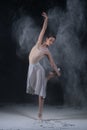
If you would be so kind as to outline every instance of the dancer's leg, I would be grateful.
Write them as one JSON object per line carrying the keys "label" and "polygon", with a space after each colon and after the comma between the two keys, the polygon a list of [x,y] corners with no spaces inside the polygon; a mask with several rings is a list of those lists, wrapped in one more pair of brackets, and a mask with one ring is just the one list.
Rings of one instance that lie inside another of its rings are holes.
{"label": "dancer's leg", "polygon": [[[39,119],[42,119],[42,115],[44,102],[44,98],[41,96],[39,96],[39,110],[38,115]],[[49,80],[57,75],[55,74],[57,73],[51,72],[50,71],[47,77],[47,80]]]}
{"label": "dancer's leg", "polygon": [[44,98],[41,96],[39,96],[39,109],[38,116],[40,120],[42,118],[42,114],[44,102]]}
{"label": "dancer's leg", "polygon": [[56,74],[55,72],[49,72],[48,77],[47,75],[47,80],[49,80],[57,75]]}

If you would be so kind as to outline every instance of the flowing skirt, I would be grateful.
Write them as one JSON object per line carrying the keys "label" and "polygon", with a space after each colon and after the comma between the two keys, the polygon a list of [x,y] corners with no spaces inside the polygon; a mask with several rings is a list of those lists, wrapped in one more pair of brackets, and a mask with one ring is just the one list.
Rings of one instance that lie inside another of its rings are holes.
{"label": "flowing skirt", "polygon": [[28,70],[27,80],[27,84],[26,93],[38,95],[43,97],[44,99],[46,96],[46,88],[47,80],[45,76],[45,70],[44,69],[39,62],[35,64],[30,64]]}

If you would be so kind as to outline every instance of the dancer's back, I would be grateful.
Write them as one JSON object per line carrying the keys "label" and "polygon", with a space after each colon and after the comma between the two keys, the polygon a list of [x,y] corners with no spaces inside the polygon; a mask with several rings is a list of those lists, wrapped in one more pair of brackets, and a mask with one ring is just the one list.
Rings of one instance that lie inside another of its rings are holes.
{"label": "dancer's back", "polygon": [[29,55],[29,62],[30,64],[34,64],[40,61],[45,55],[45,53],[49,50],[45,47],[39,46],[39,48],[36,44],[32,49]]}

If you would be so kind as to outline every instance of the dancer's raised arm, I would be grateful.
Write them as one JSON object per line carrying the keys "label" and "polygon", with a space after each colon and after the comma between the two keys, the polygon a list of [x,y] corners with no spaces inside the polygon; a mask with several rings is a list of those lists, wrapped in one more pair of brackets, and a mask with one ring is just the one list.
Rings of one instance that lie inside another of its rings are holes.
{"label": "dancer's raised arm", "polygon": [[42,44],[42,41],[47,27],[48,21],[48,17],[46,13],[44,11],[42,14],[43,18],[44,16],[44,21],[42,29],[40,33],[36,44],[38,45],[38,46]]}

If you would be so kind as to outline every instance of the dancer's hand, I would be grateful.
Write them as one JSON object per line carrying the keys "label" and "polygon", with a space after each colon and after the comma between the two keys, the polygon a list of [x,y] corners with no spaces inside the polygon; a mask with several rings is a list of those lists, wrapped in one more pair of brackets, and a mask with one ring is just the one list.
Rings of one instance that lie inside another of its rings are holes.
{"label": "dancer's hand", "polygon": [[58,68],[58,75],[54,70],[53,72],[56,76],[57,74],[59,78],[61,75],[60,68]]}
{"label": "dancer's hand", "polygon": [[46,13],[44,12],[43,11],[42,16],[46,19],[48,19],[48,17]]}

